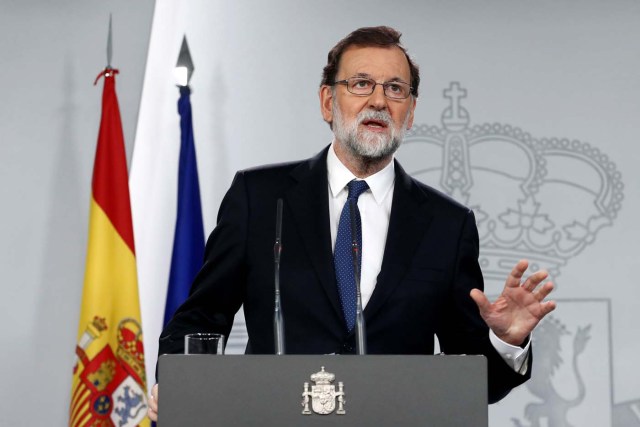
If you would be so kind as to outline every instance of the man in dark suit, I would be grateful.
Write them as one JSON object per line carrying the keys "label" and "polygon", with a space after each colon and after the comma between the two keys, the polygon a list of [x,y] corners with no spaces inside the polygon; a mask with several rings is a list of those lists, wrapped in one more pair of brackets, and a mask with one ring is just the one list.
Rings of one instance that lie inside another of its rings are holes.
{"label": "man in dark suit", "polygon": [[[331,145],[310,160],[239,171],[222,203],[216,227],[208,240],[204,265],[193,284],[190,295],[163,332],[160,339],[160,353],[182,353],[185,333],[216,332],[229,335],[235,314],[243,303],[248,335],[247,353],[274,353],[273,325],[274,275],[273,251],[277,199],[284,200],[283,247],[280,282],[286,331],[286,350],[293,354],[354,354],[355,288],[349,277],[348,260],[340,258],[347,225],[343,224],[347,199],[353,198],[358,207],[356,227],[361,235],[361,282],[369,354],[433,354],[435,334],[444,354],[485,354],[489,362],[489,400],[494,403],[530,376],[532,358],[528,336],[542,318],[556,307],[554,303],[543,301],[552,289],[545,272],[536,272],[521,284],[528,263],[521,260],[508,277],[502,294],[493,304],[484,296],[482,275],[478,262],[478,236],[473,213],[457,202],[408,176],[393,157],[406,130],[411,127],[418,93],[419,71],[399,42],[400,34],[387,26],[355,30],[330,51],[319,94],[323,117],[336,135]],[[152,418],[157,412],[157,389],[155,385],[150,403]]]}

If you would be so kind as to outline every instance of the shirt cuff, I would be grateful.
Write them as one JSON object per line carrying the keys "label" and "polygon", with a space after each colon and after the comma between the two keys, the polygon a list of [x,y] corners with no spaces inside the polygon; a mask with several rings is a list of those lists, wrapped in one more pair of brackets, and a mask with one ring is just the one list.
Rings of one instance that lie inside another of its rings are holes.
{"label": "shirt cuff", "polygon": [[512,345],[505,342],[499,338],[497,336],[491,329],[489,335],[491,343],[502,358],[514,371],[523,375],[527,373],[528,369],[528,360],[530,352],[531,339],[529,338],[524,348]]}

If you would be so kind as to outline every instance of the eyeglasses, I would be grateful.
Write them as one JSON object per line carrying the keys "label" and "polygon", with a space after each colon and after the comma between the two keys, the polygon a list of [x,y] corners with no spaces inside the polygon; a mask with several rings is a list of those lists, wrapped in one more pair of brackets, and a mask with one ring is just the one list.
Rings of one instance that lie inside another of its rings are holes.
{"label": "eyeglasses", "polygon": [[398,81],[393,81],[381,83],[378,83],[371,79],[360,77],[352,77],[347,79],[334,82],[334,85],[339,84],[344,84],[349,92],[358,96],[368,96],[373,93],[377,85],[382,85],[385,96],[391,99],[405,99],[409,97],[413,88],[409,84]]}

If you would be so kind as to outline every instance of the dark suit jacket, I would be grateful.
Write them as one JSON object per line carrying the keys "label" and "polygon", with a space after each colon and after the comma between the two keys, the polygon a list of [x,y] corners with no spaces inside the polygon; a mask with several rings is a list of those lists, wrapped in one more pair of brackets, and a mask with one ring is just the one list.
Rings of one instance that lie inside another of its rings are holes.
{"label": "dark suit jacket", "polygon": [[[204,264],[192,287],[190,296],[164,330],[160,339],[160,354],[183,352],[183,335],[192,332],[218,332],[228,336],[236,312],[243,303],[249,340],[247,353],[274,353],[273,325],[274,277],[273,247],[275,238],[276,202],[279,197],[284,201],[282,241],[283,245],[280,280],[287,352],[293,354],[354,353],[354,332],[347,333],[336,284],[329,226],[326,150],[306,161],[270,166],[239,172],[221,205],[216,228],[208,239]],[[478,237],[473,212],[448,197],[408,176],[396,161],[396,177],[386,245],[381,269],[374,292],[364,311],[367,330],[367,345],[369,354],[433,354],[434,333],[438,337],[442,351],[447,354],[485,354],[489,362],[489,401],[497,401],[529,377],[515,373],[507,366],[490,344],[488,330],[469,294],[472,288],[483,289],[483,279],[478,263]]]}

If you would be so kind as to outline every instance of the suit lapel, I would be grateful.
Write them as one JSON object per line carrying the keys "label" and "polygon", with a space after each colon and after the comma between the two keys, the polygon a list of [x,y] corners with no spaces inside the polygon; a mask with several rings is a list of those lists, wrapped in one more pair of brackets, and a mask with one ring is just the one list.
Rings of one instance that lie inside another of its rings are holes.
{"label": "suit lapel", "polygon": [[337,315],[342,317],[342,313],[335,278],[331,242],[328,201],[328,187],[326,157],[328,148],[325,148],[321,153],[293,170],[291,176],[297,183],[285,193],[285,200],[292,212],[297,228],[315,271]]}
{"label": "suit lapel", "polygon": [[395,164],[396,178],[394,188],[393,199],[381,271],[378,276],[376,285],[372,295],[364,311],[366,320],[372,318],[383,305],[401,281],[412,260],[418,245],[423,238],[425,232],[433,218],[427,209],[427,196],[411,179],[396,160]]}

